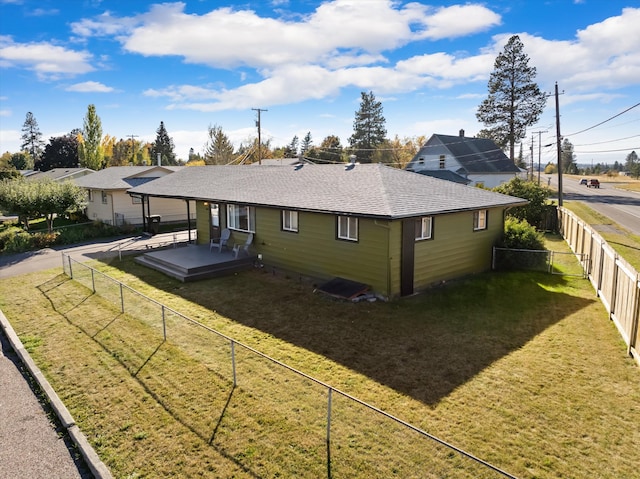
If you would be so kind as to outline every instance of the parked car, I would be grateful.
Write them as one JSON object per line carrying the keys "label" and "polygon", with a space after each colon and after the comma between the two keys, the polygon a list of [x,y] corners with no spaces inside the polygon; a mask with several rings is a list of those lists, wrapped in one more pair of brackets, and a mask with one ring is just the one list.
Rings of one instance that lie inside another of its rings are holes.
{"label": "parked car", "polygon": [[588,188],[594,187],[592,188],[598,188],[600,187],[600,183],[598,179],[590,179],[587,185]]}
{"label": "parked car", "polygon": [[588,184],[588,180],[585,178],[584,178],[579,181],[580,186],[581,185],[586,185]]}

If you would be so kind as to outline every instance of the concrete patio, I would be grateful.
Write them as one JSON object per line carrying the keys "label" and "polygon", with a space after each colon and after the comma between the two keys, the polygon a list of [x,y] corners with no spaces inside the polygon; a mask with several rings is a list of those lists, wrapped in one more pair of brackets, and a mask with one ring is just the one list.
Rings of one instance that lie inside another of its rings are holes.
{"label": "concrete patio", "polygon": [[220,251],[215,247],[210,250],[209,245],[197,245],[187,244],[172,248],[147,252],[135,258],[136,262],[143,265],[185,282],[217,277],[252,268],[257,258],[253,255],[248,255],[241,250],[236,257],[232,251],[227,249]]}

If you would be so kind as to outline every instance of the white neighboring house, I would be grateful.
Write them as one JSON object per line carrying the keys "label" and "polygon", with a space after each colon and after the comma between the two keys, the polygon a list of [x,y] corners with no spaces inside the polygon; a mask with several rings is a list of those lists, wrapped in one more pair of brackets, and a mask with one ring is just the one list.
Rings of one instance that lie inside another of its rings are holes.
{"label": "white neighboring house", "polygon": [[434,134],[407,165],[405,169],[427,175],[442,178],[443,171],[447,170],[467,180],[471,186],[482,186],[488,188],[493,188],[516,177],[526,177],[526,172],[515,165],[493,141],[489,139],[464,137],[464,130],[460,130],[459,136]]}
{"label": "white neighboring house", "polygon": [[117,226],[126,224],[137,225],[146,225],[146,217],[159,215],[163,223],[168,222],[187,221],[187,210],[193,212],[188,215],[195,218],[195,207],[191,208],[186,206],[186,200],[157,198],[152,198],[145,202],[141,198],[128,195],[127,191],[132,188],[144,184],[173,173],[184,167],[174,166],[122,166],[120,167],[109,167],[86,176],[75,180],[76,184],[87,190],[88,200],[86,211],[87,216],[90,220],[94,220]]}
{"label": "white neighboring house", "polygon": [[47,178],[59,182],[70,180],[75,180],[95,172],[95,170],[82,167],[76,168],[56,168],[46,171],[38,171],[26,170],[23,174],[27,180],[38,180]]}

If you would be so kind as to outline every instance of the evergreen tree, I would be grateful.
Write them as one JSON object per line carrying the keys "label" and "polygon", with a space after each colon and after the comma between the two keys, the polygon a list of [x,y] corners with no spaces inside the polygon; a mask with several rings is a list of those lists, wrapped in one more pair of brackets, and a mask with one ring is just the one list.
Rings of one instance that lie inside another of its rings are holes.
{"label": "evergreen tree", "polygon": [[312,146],[313,141],[312,140],[312,136],[310,132],[308,132],[303,139],[300,149],[302,155],[305,155],[309,150]]}
{"label": "evergreen tree", "polygon": [[162,120],[159,127],[156,131],[157,134],[156,139],[151,148],[151,161],[153,164],[157,164],[158,155],[160,155],[162,165],[169,166],[174,166],[178,164],[174,150],[174,144],[172,138],[170,138]]}
{"label": "evergreen tree", "polygon": [[80,132],[77,128],[63,136],[51,138],[45,148],[41,160],[35,165],[38,170],[47,171],[56,168],[74,168],[78,166],[78,139]]}
{"label": "evergreen tree", "polygon": [[570,174],[577,174],[578,172],[577,163],[576,165],[575,158],[574,149],[572,144],[569,140],[565,138],[562,143],[561,150],[561,157],[562,167],[563,173]]}
{"label": "evergreen tree", "polygon": [[38,163],[44,151],[44,142],[42,139],[42,134],[39,129],[38,124],[32,112],[28,112],[22,128],[22,133],[21,140],[22,138],[21,150],[27,151],[35,163]]}
{"label": "evergreen tree", "polygon": [[102,142],[102,128],[101,121],[96,112],[95,105],[90,104],[83,122],[83,131],[79,141],[79,158],[80,166],[96,170],[104,168],[105,164],[105,157]]}
{"label": "evergreen tree", "polygon": [[365,163],[370,163],[376,149],[380,145],[385,141],[386,133],[382,104],[376,100],[373,92],[361,92],[361,98],[360,109],[355,112],[355,119],[353,125],[354,131],[353,135],[349,138],[349,143],[359,161]]}
{"label": "evergreen tree", "polygon": [[527,127],[536,123],[546,104],[546,96],[534,81],[536,74],[536,68],[528,66],[529,58],[524,52],[524,47],[518,35],[514,35],[508,41],[502,53],[496,58],[493,71],[488,82],[489,95],[479,106],[476,116],[488,129],[483,130],[478,136],[493,139],[500,148],[509,147],[511,161],[515,161],[515,143],[525,137]]}
{"label": "evergreen tree", "polygon": [[233,145],[227,136],[223,131],[221,127],[214,125],[213,127],[209,125],[208,132],[209,139],[206,143],[204,153],[204,158],[205,164],[216,165],[226,165],[233,161],[234,157],[234,149]]}
{"label": "evergreen tree", "polygon": [[299,140],[296,134],[294,136],[289,144],[285,147],[284,152],[284,157],[287,158],[294,158],[298,156],[298,150]]}
{"label": "evergreen tree", "polygon": [[640,161],[636,152],[632,151],[626,158],[625,165],[625,169],[632,177],[636,178],[640,178]]}

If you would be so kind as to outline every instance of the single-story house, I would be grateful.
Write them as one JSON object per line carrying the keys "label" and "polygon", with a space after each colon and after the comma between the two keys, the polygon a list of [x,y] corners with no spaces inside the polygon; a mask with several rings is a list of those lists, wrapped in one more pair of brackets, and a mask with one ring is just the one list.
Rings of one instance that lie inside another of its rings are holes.
{"label": "single-story house", "polygon": [[490,269],[493,247],[503,236],[505,210],[511,207],[526,204],[526,200],[413,173],[379,164],[342,164],[330,165],[264,166],[260,168],[245,166],[206,166],[186,168],[152,182],[131,189],[130,194],[167,199],[192,200],[196,202],[197,243],[206,245],[225,228],[232,231],[231,243],[241,243],[253,232],[252,253],[258,255],[264,265],[322,280],[341,278],[365,284],[382,297],[389,298],[408,295],[442,281]]}
{"label": "single-story house", "polygon": [[24,177],[29,180],[38,180],[46,178],[59,182],[69,180],[75,180],[95,172],[95,170],[82,167],[76,168],[56,168],[46,171],[32,171]]}
{"label": "single-story house", "polygon": [[489,139],[464,137],[464,130],[460,130],[458,136],[434,134],[405,167],[407,171],[419,172],[426,175],[438,176],[433,172],[447,170],[468,180],[471,186],[482,186],[488,188],[493,188],[516,177],[523,177],[527,173],[514,164],[494,142]]}
{"label": "single-story house", "polygon": [[172,198],[155,198],[151,201],[149,197],[131,196],[126,192],[134,187],[149,183],[173,174],[185,167],[171,166],[121,166],[107,168],[75,180],[76,184],[86,189],[88,200],[86,211],[87,217],[91,220],[95,220],[118,226],[126,224],[146,226],[148,216],[160,216],[162,222],[173,222],[186,221],[188,217],[192,217],[191,212],[195,212],[192,204],[185,206],[185,201]]}

